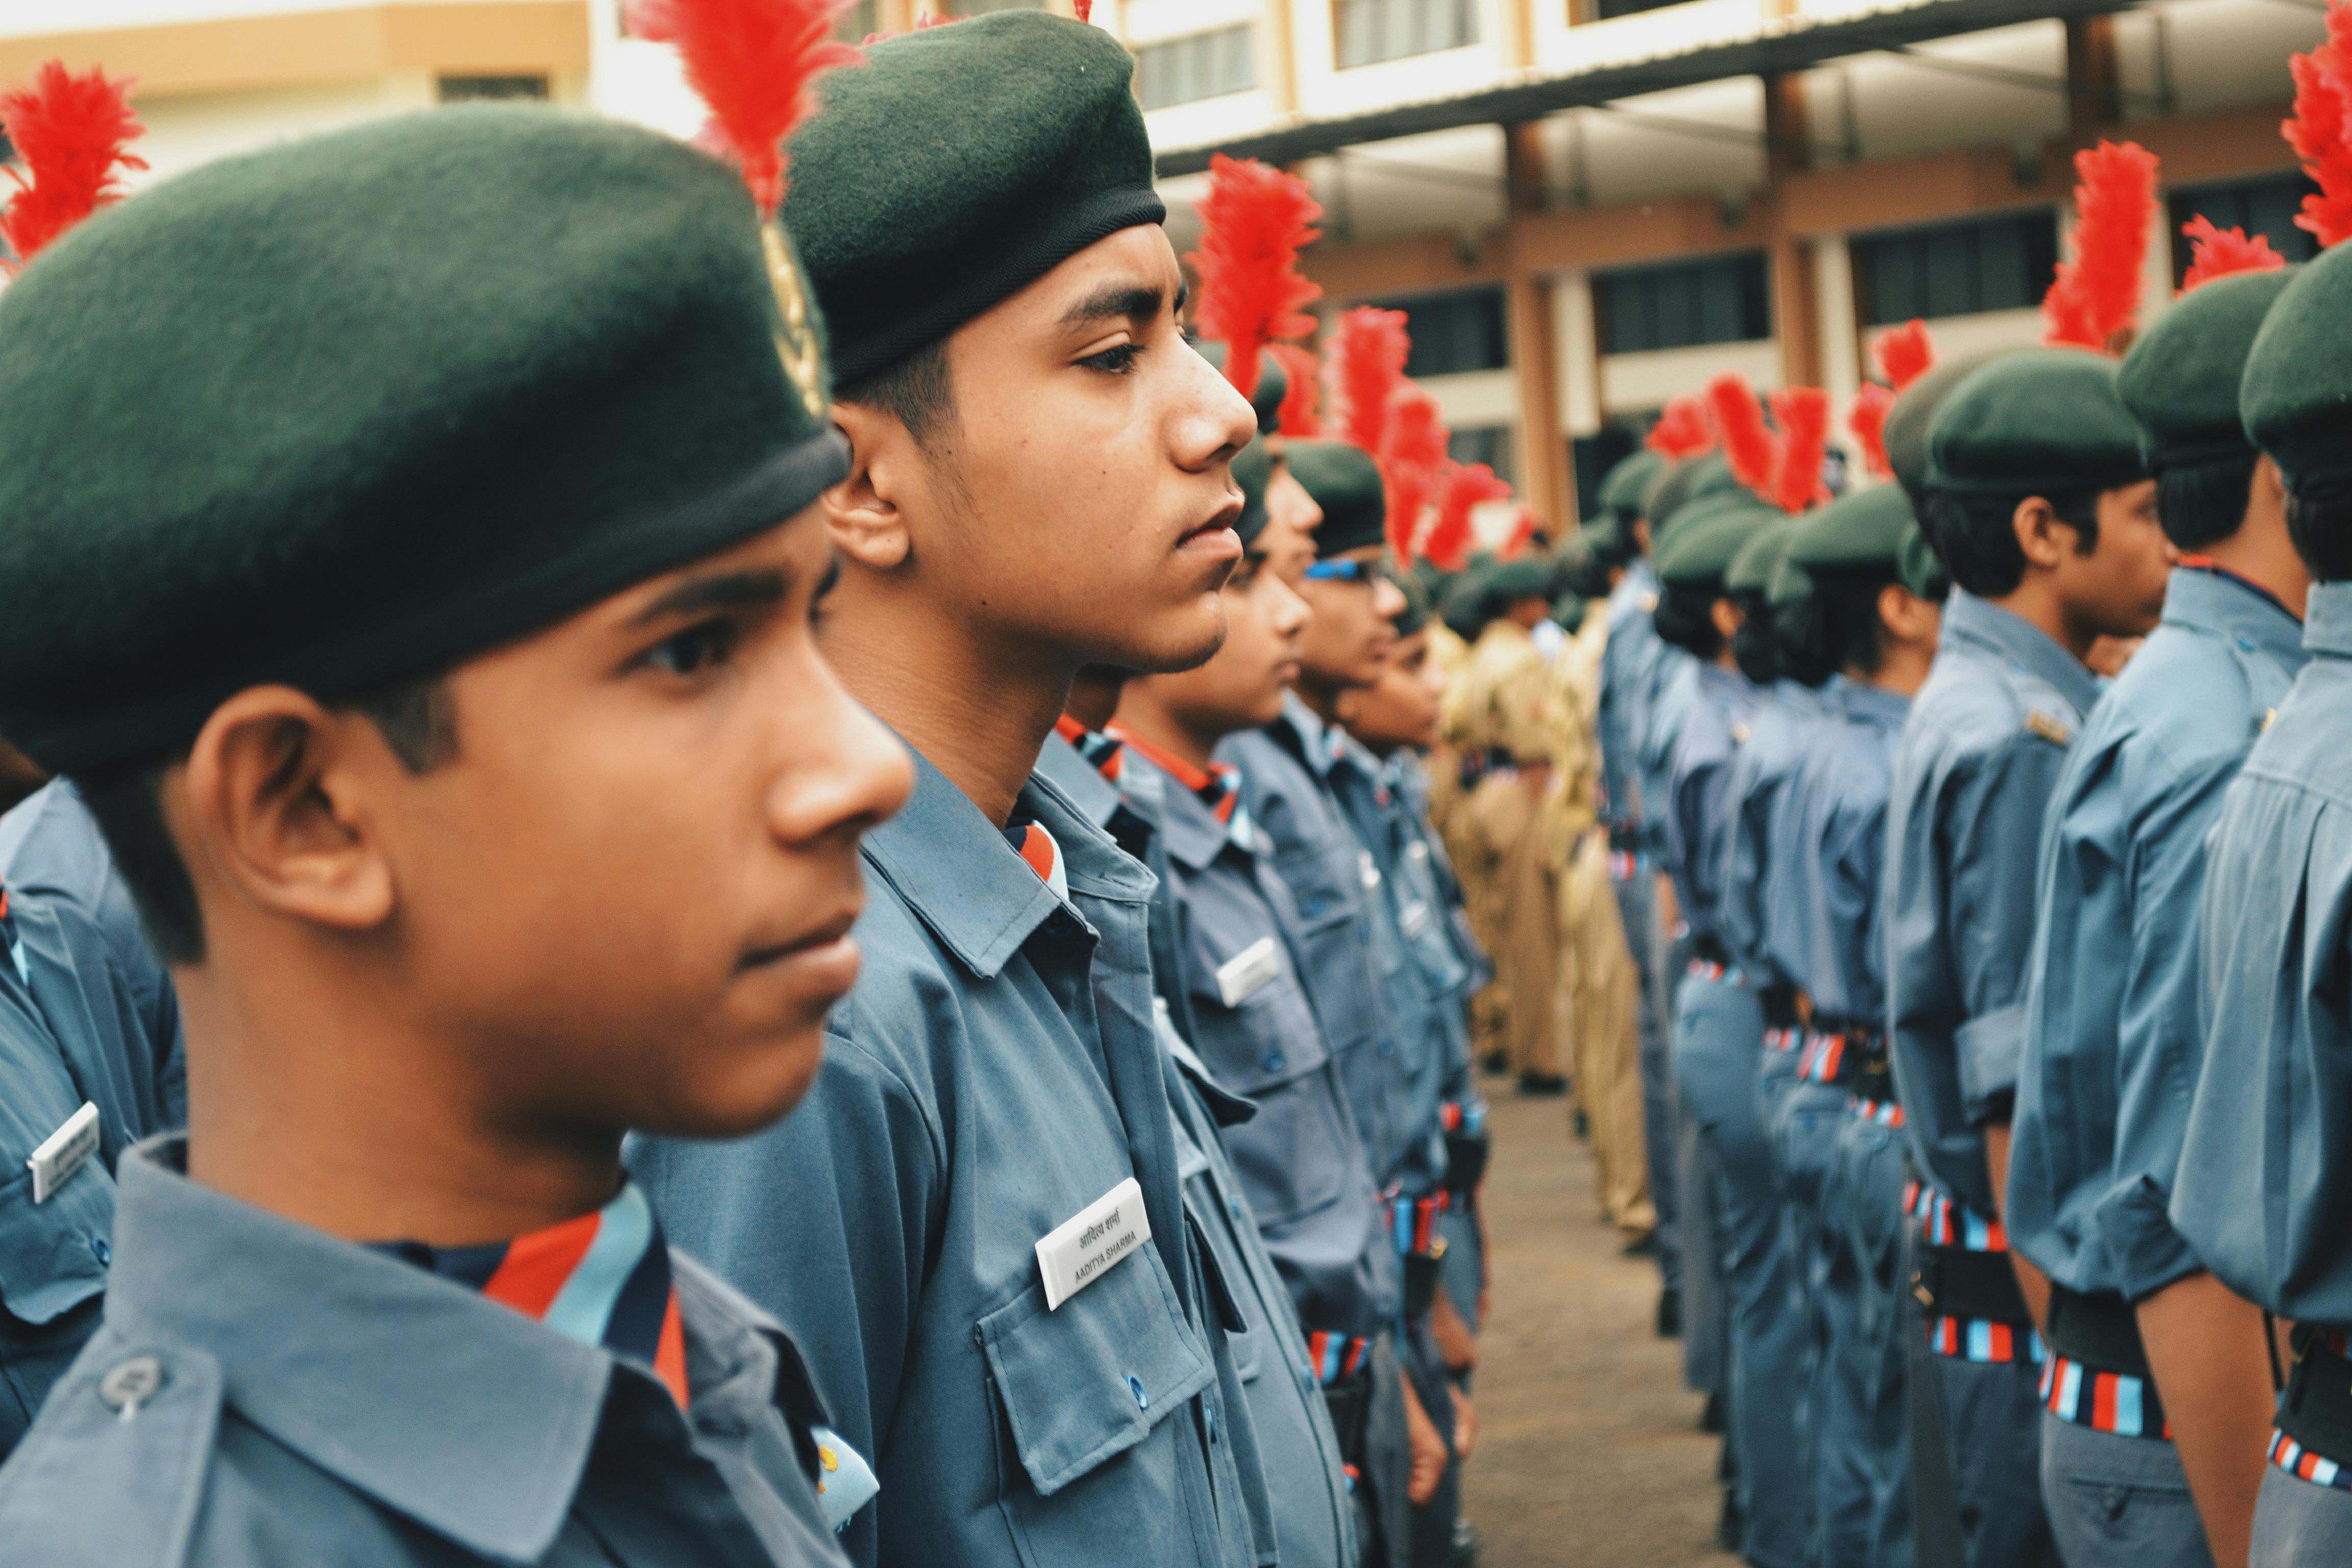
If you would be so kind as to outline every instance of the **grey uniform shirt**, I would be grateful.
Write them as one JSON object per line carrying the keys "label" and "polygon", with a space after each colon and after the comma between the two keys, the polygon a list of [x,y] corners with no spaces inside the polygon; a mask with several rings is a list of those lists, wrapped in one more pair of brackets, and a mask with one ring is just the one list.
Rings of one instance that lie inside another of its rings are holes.
{"label": "grey uniform shirt", "polygon": [[121,1163],[113,1277],[101,1329],[55,1389],[30,1436],[0,1472],[0,1552],[41,1568],[385,1568],[493,1563],[562,1568],[800,1568],[841,1563],[814,1495],[813,1426],[823,1417],[791,1342],[777,1325],[688,1259],[672,1254],[692,1403],[683,1413],[653,1374],[435,1275],[191,1184],[181,1173],[185,1143],[167,1136],[132,1149]]}
{"label": "grey uniform shirt", "polygon": [[2169,1219],[2209,1269],[2232,1290],[2285,1319],[2336,1328],[2352,1320],[2352,583],[2314,588],[2302,638],[2309,658],[2231,784],[2208,847],[2201,915],[2199,1017],[2205,1047],[2169,1207]]}
{"label": "grey uniform shirt", "polygon": [[2300,626],[2284,606],[2257,589],[2216,572],[2184,567],[2172,573],[2162,624],[2096,706],[2065,767],[2046,827],[2040,865],[2040,923],[2033,949],[2005,1217],[2012,1246],[2068,1289],[2143,1298],[2200,1267],[2166,1216],[2204,1047],[2197,1019],[2198,930],[2209,837],[2231,781],[2304,661]]}
{"label": "grey uniform shirt", "polygon": [[[793,1329],[845,1440],[873,1461],[881,1494],[850,1521],[843,1542],[855,1563],[1056,1568],[1133,1551],[1171,1566],[1249,1562],[1246,1510],[1217,1497],[1218,1371],[1200,1321],[1154,1014],[1147,924],[1153,879],[1053,785],[1033,777],[1014,807],[1057,843],[1069,897],[1058,897],[961,790],[918,753],[910,802],[862,845],[871,898],[856,933],[865,956],[860,979],[829,1020],[825,1060],[806,1102],[776,1128],[731,1144],[646,1140],[630,1156],[666,1230]],[[1054,1310],[1047,1307],[1035,1244],[1132,1178],[1139,1183],[1151,1237]]]}
{"label": "grey uniform shirt", "polygon": [[2100,691],[2093,673],[2044,633],[2011,612],[1955,588],[1945,608],[1937,659],[1904,724],[1889,793],[1884,903],[1890,1054],[1916,1163],[1935,1187],[1984,1216],[1995,1215],[1982,1128],[2008,1118],[2024,1028],[2027,964],[2035,921],[2035,868],[2044,814],[2069,748]]}

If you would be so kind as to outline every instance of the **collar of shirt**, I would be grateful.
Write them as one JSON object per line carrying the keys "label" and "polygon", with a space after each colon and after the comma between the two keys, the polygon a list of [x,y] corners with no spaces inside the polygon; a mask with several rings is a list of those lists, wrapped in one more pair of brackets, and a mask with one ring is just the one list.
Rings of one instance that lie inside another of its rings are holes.
{"label": "collar of shirt", "polygon": [[1241,801],[1241,774],[1232,763],[1215,763],[1208,774],[1132,734],[1121,734],[1132,755],[1181,786],[1162,793],[1162,828],[1168,854],[1191,870],[1203,869],[1229,847],[1249,854],[1255,850],[1255,837]]}
{"label": "collar of shirt", "polygon": [[[2234,604],[2229,604],[2203,621],[2177,617],[2171,613],[2184,584],[2206,584],[2210,583],[2227,584],[2271,608],[2293,628],[2293,636],[2286,640],[2289,647],[2299,647],[2302,622],[2272,590],[2251,578],[2217,563],[2202,554],[2189,553],[2181,555],[2169,577],[2164,619],[2232,633],[2248,630],[2234,624],[2221,625],[2223,616],[2232,622],[2251,618],[2261,621],[2265,618],[2231,616]],[[2193,586],[2188,603],[2202,605],[2210,602]],[[2264,639],[2249,631],[2258,642]]]}
{"label": "collar of shirt", "polygon": [[[992,979],[1038,928],[1065,904],[972,802],[919,752],[914,752],[914,791],[903,810],[866,836],[862,851],[867,862],[961,963],[979,979]],[[1034,773],[1016,801],[1012,820],[1043,826],[1059,851],[1066,882],[1073,899],[1092,896],[1138,905],[1148,903],[1153,881],[1150,872],[1126,854],[1054,784]]]}
{"label": "collar of shirt", "polygon": [[[345,1483],[473,1551],[501,1561],[535,1562],[556,1538],[583,1475],[615,1364],[610,1355],[418,1268],[261,1210],[185,1179],[185,1139],[168,1134],[130,1150],[119,1166],[113,1264],[104,1315],[124,1335],[198,1351],[217,1363],[225,1400],[247,1421]],[[233,1270],[233,1285],[192,1289],[191,1281],[226,1281]]]}
{"label": "collar of shirt", "polygon": [[2315,584],[2311,590],[2302,637],[2302,645],[2310,654],[2352,658],[2352,583]]}
{"label": "collar of shirt", "polygon": [[1900,730],[1911,706],[1911,699],[1898,692],[1863,682],[1850,682],[1838,693],[1838,700],[1843,711],[1852,719],[1892,730]]}
{"label": "collar of shirt", "polygon": [[1294,691],[1285,693],[1282,715],[1266,728],[1268,732],[1293,752],[1318,780],[1327,783],[1332,759],[1324,722]]}
{"label": "collar of shirt", "polygon": [[1659,584],[1654,568],[1648,557],[1636,557],[1627,567],[1616,587],[1612,590],[1607,601],[1610,616],[1613,620],[1619,613],[1638,609],[1643,597],[1656,593]]}
{"label": "collar of shirt", "polygon": [[2098,677],[2042,631],[2017,615],[1957,587],[1952,590],[1944,609],[1940,642],[1947,647],[1958,642],[1970,643],[2047,682],[2081,713],[2087,713],[2101,693]]}
{"label": "collar of shirt", "polygon": [[1115,784],[1119,781],[1122,762],[1122,744],[1118,739],[1106,733],[1088,730],[1071,715],[1064,714],[1056,720],[1055,734],[1076,751],[1085,761],[1107,781]]}

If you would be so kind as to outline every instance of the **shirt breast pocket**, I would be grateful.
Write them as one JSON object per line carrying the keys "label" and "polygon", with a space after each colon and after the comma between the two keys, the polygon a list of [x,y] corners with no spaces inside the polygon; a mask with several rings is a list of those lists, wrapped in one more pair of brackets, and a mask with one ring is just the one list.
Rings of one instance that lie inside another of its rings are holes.
{"label": "shirt breast pocket", "polygon": [[977,1328],[1002,1416],[1000,1453],[1007,1440],[1018,1469],[1000,1459],[1001,1506],[1030,1568],[1098,1563],[1124,1549],[1181,1528],[1187,1510],[1178,1445],[1188,1439],[1184,1424],[1165,1424],[1213,1380],[1213,1370],[1185,1320],[1157,1247],[1147,1244],[1055,1311],[1045,1310],[1042,1288],[1034,1287],[982,1319]]}

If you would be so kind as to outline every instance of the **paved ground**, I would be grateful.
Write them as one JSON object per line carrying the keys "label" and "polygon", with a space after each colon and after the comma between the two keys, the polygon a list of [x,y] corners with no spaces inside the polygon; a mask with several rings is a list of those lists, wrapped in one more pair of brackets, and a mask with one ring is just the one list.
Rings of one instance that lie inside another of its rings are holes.
{"label": "paved ground", "polygon": [[1614,1231],[1599,1220],[1591,1158],[1570,1134],[1563,1101],[1518,1100],[1502,1081],[1487,1080],[1496,1148],[1486,1185],[1494,1299],[1476,1385],[1483,1434],[1466,1476],[1467,1509],[1483,1538],[1483,1568],[1731,1568],[1736,1561],[1716,1550],[1715,1440],[1697,1431],[1698,1399],[1681,1387],[1679,1346],[1652,1332],[1658,1279],[1654,1262],[1622,1258]]}

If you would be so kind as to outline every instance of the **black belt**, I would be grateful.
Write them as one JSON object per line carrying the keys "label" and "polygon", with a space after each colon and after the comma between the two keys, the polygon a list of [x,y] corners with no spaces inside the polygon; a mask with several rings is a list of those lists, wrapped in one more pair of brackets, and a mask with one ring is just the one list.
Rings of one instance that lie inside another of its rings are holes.
{"label": "black belt", "polygon": [[1473,1194],[1486,1171],[1491,1149],[1491,1134],[1483,1129],[1476,1132],[1449,1131],[1444,1134],[1448,1165],[1444,1184],[1448,1192],[1465,1201]]}
{"label": "black belt", "polygon": [[2031,1311],[2019,1287],[2008,1252],[1982,1252],[1950,1247],[1921,1245],[1913,1280],[1914,1292],[1925,1309],[1934,1314],[1988,1321],[2026,1329],[2032,1326]]}
{"label": "black belt", "polygon": [[1775,985],[1759,993],[1767,1028],[1784,1029],[1799,1026],[1801,1021],[1798,1011],[1798,993],[1795,987],[1788,985]]}
{"label": "black belt", "polygon": [[1410,1253],[1403,1255],[1403,1313],[1408,1321],[1416,1321],[1427,1315],[1433,1309],[1442,1273],[1442,1261],[1445,1247],[1441,1237],[1433,1251],[1428,1254]]}
{"label": "black belt", "polygon": [[1881,1029],[1847,1018],[1817,1018],[1813,1026],[1818,1034],[1841,1037],[1844,1043],[1837,1073],[1832,1081],[1847,1089],[1857,1098],[1879,1103],[1899,1103],[1895,1089],[1886,1037]]}
{"label": "black belt", "polygon": [[2302,1447],[2341,1466],[2352,1465],[2352,1363],[2328,1342],[2330,1336],[2326,1330],[2298,1324],[2294,1334],[2296,1359],[2277,1412],[2276,1427]]}
{"label": "black belt", "polygon": [[2081,1293],[2053,1283],[2046,1341],[2053,1352],[2095,1370],[2148,1380],[2152,1378],[2134,1311],[2119,1292]]}
{"label": "black belt", "polygon": [[1360,1471],[1363,1467],[1373,1383],[1370,1359],[1355,1373],[1336,1383],[1325,1385],[1322,1391],[1336,1434],[1343,1464]]}

